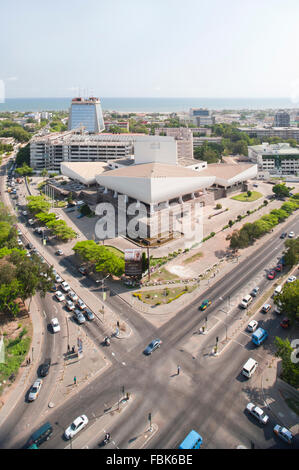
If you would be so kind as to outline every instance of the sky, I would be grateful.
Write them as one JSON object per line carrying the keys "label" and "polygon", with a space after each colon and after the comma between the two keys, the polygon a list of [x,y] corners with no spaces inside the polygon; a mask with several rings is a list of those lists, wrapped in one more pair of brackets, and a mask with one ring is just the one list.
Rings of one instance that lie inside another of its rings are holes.
{"label": "sky", "polygon": [[26,97],[68,97],[94,94],[100,97],[213,97],[217,98],[234,97],[290,97],[299,95],[298,25],[299,0],[87,0],[11,0],[0,2],[0,80],[5,87],[6,98]]}

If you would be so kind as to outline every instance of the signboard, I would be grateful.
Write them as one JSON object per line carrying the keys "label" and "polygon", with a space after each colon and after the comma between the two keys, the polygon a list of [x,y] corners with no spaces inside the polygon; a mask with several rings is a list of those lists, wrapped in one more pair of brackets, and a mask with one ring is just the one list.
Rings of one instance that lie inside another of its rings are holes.
{"label": "signboard", "polygon": [[125,267],[125,275],[128,276],[141,276],[142,274],[142,250],[140,249],[125,249],[124,251]]}

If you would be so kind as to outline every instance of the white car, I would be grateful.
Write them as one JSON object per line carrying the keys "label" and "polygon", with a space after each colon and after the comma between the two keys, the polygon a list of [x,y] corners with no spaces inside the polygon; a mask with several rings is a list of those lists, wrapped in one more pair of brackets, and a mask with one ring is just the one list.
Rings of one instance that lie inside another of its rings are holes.
{"label": "white car", "polygon": [[17,233],[18,235],[22,235],[22,233],[20,229],[17,229]]}
{"label": "white car", "polygon": [[62,279],[57,273],[55,276],[55,281],[56,283],[60,283],[64,281]]}
{"label": "white car", "polygon": [[18,238],[17,243],[20,247],[21,246],[23,245],[23,241],[22,243],[21,239]]}
{"label": "white car", "polygon": [[289,238],[294,238],[295,237],[295,233],[292,231],[290,231],[289,234]]}
{"label": "white car", "polygon": [[72,438],[88,424],[88,419],[86,415],[81,415],[73,421],[71,425],[66,429],[64,435],[66,439],[68,439]]}
{"label": "white car", "polygon": [[246,407],[247,411],[255,417],[261,424],[265,424],[268,422],[269,418],[269,416],[264,413],[262,409],[252,403],[248,403]]}
{"label": "white car", "polygon": [[66,303],[66,308],[70,311],[74,310],[75,309],[75,305],[71,300],[67,300]]}
{"label": "white car", "polygon": [[65,297],[61,291],[57,291],[55,294],[56,297],[58,301],[64,301],[65,299]]}
{"label": "white car", "polygon": [[51,325],[54,333],[59,332],[60,330],[60,326],[57,318],[53,318],[51,321]]}
{"label": "white car", "polygon": [[29,393],[28,400],[29,401],[33,401],[37,398],[43,382],[42,379],[37,379],[32,386]]}
{"label": "white car", "polygon": [[68,294],[68,296],[73,302],[78,300],[78,296],[76,295],[74,291],[69,291]]}
{"label": "white car", "polygon": [[85,303],[80,299],[78,299],[77,303],[79,308],[82,310],[84,310],[86,307]]}
{"label": "white car", "polygon": [[22,211],[22,214],[25,216],[27,216],[27,211]]}
{"label": "white car", "polygon": [[68,283],[65,281],[64,280],[61,284],[61,286],[65,292],[69,292],[70,291],[70,287]]}
{"label": "white car", "polygon": [[287,280],[286,282],[289,283],[295,282],[296,280],[296,276],[290,276]]}
{"label": "white car", "polygon": [[247,329],[249,332],[253,332],[257,329],[258,323],[256,320],[251,320],[253,321],[250,321],[247,327]]}
{"label": "white car", "polygon": [[293,438],[293,434],[286,428],[279,425],[276,425],[273,430],[276,435],[286,442],[290,444],[291,443]]}

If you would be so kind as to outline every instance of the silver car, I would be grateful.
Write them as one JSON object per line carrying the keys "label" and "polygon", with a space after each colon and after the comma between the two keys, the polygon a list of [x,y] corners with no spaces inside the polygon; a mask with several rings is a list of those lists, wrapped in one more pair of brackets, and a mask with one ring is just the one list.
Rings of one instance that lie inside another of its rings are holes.
{"label": "silver car", "polygon": [[38,396],[40,390],[43,382],[42,379],[37,379],[32,386],[30,390],[29,396],[28,397],[28,401],[35,401]]}
{"label": "silver car", "polygon": [[268,422],[269,418],[269,416],[264,413],[262,409],[252,403],[248,403],[246,407],[247,411],[257,419],[261,424],[265,424]]}

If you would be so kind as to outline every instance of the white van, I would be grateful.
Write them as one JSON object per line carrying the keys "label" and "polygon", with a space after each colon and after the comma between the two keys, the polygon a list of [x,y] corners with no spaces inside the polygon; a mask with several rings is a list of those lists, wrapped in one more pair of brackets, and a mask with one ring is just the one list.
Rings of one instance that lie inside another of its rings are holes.
{"label": "white van", "polygon": [[252,301],[253,300],[251,295],[246,295],[242,300],[240,304],[240,307],[245,309],[246,308],[247,308]]}
{"label": "white van", "polygon": [[247,362],[244,365],[242,370],[242,374],[248,378],[250,378],[254,373],[258,365],[258,362],[255,360],[251,358],[249,358]]}
{"label": "white van", "polygon": [[282,285],[278,285],[275,289],[274,291],[274,295],[277,295],[281,293],[283,287]]}

